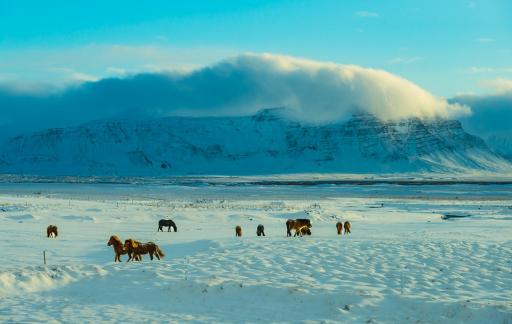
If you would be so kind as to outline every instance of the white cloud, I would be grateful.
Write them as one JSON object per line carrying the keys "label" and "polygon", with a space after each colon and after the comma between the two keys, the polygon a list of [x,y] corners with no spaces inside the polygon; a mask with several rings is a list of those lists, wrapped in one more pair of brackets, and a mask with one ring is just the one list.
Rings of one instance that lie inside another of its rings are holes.
{"label": "white cloud", "polygon": [[477,38],[476,41],[480,43],[490,43],[495,41],[495,39],[486,37],[480,37],[482,38]]}
{"label": "white cloud", "polygon": [[512,68],[492,67],[478,66],[475,66],[464,69],[463,72],[472,73],[512,73]]}
{"label": "white cloud", "polygon": [[[444,99],[433,95],[411,82],[385,71],[357,66],[314,61],[272,54],[245,54],[190,71],[158,73],[130,74],[128,76],[89,82],[84,86],[75,86],[56,95],[52,93],[37,98],[31,93],[17,93],[13,95],[5,88],[0,88],[0,107],[8,103],[12,109],[8,112],[13,128],[58,127],[86,122],[90,120],[140,114],[156,117],[174,115],[204,116],[247,115],[268,107],[288,107],[293,118],[316,123],[329,123],[345,120],[355,113],[369,113],[385,120],[413,117],[426,118],[454,118],[471,113],[469,108],[461,104],[449,103]],[[77,72],[67,68],[60,68],[59,72],[72,74]],[[35,125],[27,123],[26,115],[31,115]],[[86,79],[88,76],[74,75]]]}
{"label": "white cloud", "polygon": [[415,56],[413,57],[397,57],[393,58],[388,61],[388,64],[394,65],[395,64],[410,64],[420,62],[424,60],[423,57]]}
{"label": "white cloud", "polygon": [[51,72],[60,74],[62,79],[65,81],[73,83],[76,82],[82,82],[95,81],[99,80],[99,77],[86,73],[78,71],[75,70],[71,68],[61,67],[56,67],[47,69]]}
{"label": "white cloud", "polygon": [[[197,67],[217,61],[225,57],[239,52],[239,50],[213,47],[203,47],[181,48],[163,44],[155,45],[93,44],[83,46],[69,47],[36,47],[9,49],[1,49],[0,54],[0,69],[4,75],[10,76],[6,81],[21,82],[42,82],[49,83],[54,86],[61,87],[74,82],[78,79],[96,79],[120,74],[110,68],[114,67],[119,72],[124,69],[127,74],[134,74],[148,71],[147,67],[152,66],[151,71],[162,71]],[[71,70],[75,71],[79,74],[73,76]]]}
{"label": "white cloud", "polygon": [[365,11],[359,11],[355,13],[356,15],[356,16],[364,18],[376,18],[380,16],[379,13],[375,12]]}
{"label": "white cloud", "polygon": [[499,78],[495,78],[497,79],[483,81],[484,86],[493,90],[496,94],[512,93],[512,81],[511,79]]}
{"label": "white cloud", "polygon": [[108,75],[123,76],[129,73],[128,72],[126,69],[112,66],[108,67],[107,67],[106,71]]}
{"label": "white cloud", "polygon": [[85,82],[90,81],[95,81],[99,80],[99,78],[90,74],[88,74],[80,72],[75,72],[70,75],[72,79],[72,80]]}
{"label": "white cloud", "polygon": [[494,72],[495,70],[494,68],[490,67],[480,67],[475,66],[467,68],[466,67],[465,71],[471,73],[487,73]]}
{"label": "white cloud", "polygon": [[254,81],[254,89],[250,92],[256,94],[250,101],[257,108],[281,105],[296,109],[301,117],[309,120],[326,121],[345,118],[355,111],[361,110],[375,115],[383,119],[393,119],[409,117],[452,117],[470,112],[468,107],[448,104],[446,100],[434,96],[413,83],[383,70],[376,70],[353,65],[342,65],[267,54],[262,55],[248,54],[232,59],[217,67],[217,69],[228,69],[242,72]]}

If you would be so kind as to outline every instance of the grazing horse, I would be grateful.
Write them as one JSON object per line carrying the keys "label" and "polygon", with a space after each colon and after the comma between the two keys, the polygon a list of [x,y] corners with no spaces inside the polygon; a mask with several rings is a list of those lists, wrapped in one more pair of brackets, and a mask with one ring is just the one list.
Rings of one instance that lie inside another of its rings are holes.
{"label": "grazing horse", "polygon": [[47,237],[50,238],[56,238],[58,235],[58,230],[57,226],[53,225],[49,225],[47,228]]}
{"label": "grazing horse", "polygon": [[348,221],[345,221],[344,226],[344,234],[349,234],[351,233],[350,228],[351,225],[350,224]]}
{"label": "grazing horse", "polygon": [[131,258],[131,253],[129,253],[125,248],[124,250],[123,244],[121,240],[118,236],[114,235],[112,235],[109,240],[107,244],[108,246],[112,245],[115,253],[115,262],[121,262],[120,256],[128,253],[129,254],[129,258]]}
{"label": "grazing horse", "polygon": [[237,225],[235,228],[235,231],[236,237],[241,237],[242,235],[242,230],[241,226]]}
{"label": "grazing horse", "polygon": [[257,227],[257,236],[265,236],[264,230],[264,226],[261,224],[260,223]]}
{"label": "grazing horse", "polygon": [[301,237],[305,235],[311,235],[311,231],[309,227],[306,225],[304,225],[299,228],[295,230],[295,236],[297,236],[297,235]]}
{"label": "grazing horse", "polygon": [[133,255],[132,259],[135,260],[142,261],[142,254],[149,254],[152,261],[154,256],[156,256],[158,260],[159,260],[166,255],[163,252],[159,247],[159,246],[152,242],[144,243],[139,242],[132,239],[125,240],[124,248],[128,251],[132,251]]}
{"label": "grazing horse", "polygon": [[297,231],[300,227],[305,226],[309,227],[308,228],[312,227],[311,222],[309,219],[299,219],[291,220],[293,219],[288,219],[286,223],[287,231],[287,236],[292,236],[291,234],[291,230],[294,229],[295,231],[295,236],[297,235]]}
{"label": "grazing horse", "polygon": [[174,232],[177,232],[177,227],[173,220],[167,219],[161,219],[158,224],[158,231],[163,231],[162,227],[166,226],[167,228],[168,226],[168,232],[170,231],[171,227],[173,228]]}
{"label": "grazing horse", "polygon": [[336,223],[337,233],[338,235],[342,235],[343,227],[343,222],[338,222]]}

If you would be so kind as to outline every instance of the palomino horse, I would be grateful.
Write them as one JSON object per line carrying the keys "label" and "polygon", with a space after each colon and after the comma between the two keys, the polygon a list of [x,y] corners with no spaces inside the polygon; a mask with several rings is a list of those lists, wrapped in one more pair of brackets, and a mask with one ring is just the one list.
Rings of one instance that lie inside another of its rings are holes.
{"label": "palomino horse", "polygon": [[173,220],[167,219],[161,219],[158,224],[158,231],[163,231],[162,227],[168,227],[168,232],[170,231],[171,227],[173,228],[174,232],[177,232],[177,227]]}
{"label": "palomino horse", "polygon": [[50,238],[56,238],[58,235],[58,230],[57,226],[53,225],[49,225],[47,228],[47,237]]}
{"label": "palomino horse", "polygon": [[241,226],[237,225],[235,228],[235,231],[236,237],[241,237],[242,235],[242,230]]}
{"label": "palomino horse", "polygon": [[[121,240],[118,236],[114,235],[112,235],[109,240],[107,244],[109,246],[113,246],[113,247],[115,254],[115,262],[121,262],[120,256],[128,253],[128,252],[125,248],[124,250],[123,244]],[[129,253],[129,258],[131,258],[131,253]]]}
{"label": "palomino horse", "polygon": [[[159,247],[159,246],[152,242],[144,243],[139,242],[132,239],[125,240],[124,248],[129,252],[133,253],[131,260],[137,260],[142,261],[142,254],[149,254],[152,261],[154,256],[156,256],[158,260],[159,260],[166,255],[163,252]],[[127,260],[130,261],[130,258]]]}
{"label": "palomino horse", "polygon": [[336,223],[337,233],[338,235],[342,235],[343,227],[343,222],[338,222]]}
{"label": "palomino horse", "polygon": [[344,234],[349,234],[351,233],[350,228],[351,226],[349,222],[347,221],[345,221],[344,226]]}
{"label": "palomino horse", "polygon": [[305,225],[297,229],[296,228],[295,235],[296,237],[297,235],[301,237],[305,235],[311,235],[311,232],[309,226]]}
{"label": "palomino horse", "polygon": [[295,235],[293,236],[297,236],[297,230],[303,226],[307,226],[308,228],[312,227],[311,222],[309,219],[299,219],[291,220],[293,219],[288,219],[286,223],[287,231],[287,236],[292,236],[291,234],[291,230],[294,229],[295,231]]}
{"label": "palomino horse", "polygon": [[257,227],[257,236],[265,236],[264,230],[264,226],[261,224],[260,223]]}

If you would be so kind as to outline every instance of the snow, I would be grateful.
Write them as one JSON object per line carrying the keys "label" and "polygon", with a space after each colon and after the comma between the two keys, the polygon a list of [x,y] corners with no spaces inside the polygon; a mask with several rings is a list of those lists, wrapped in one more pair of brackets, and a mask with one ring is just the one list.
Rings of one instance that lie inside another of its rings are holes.
{"label": "snow", "polygon": [[[399,322],[474,323],[512,323],[512,240],[512,184],[484,185],[468,184],[446,185],[405,185],[383,184],[371,186],[344,185],[290,186],[241,185],[191,186],[151,184],[4,184],[0,185],[0,246],[2,260],[0,267],[0,322],[40,322],[44,321],[81,322],[127,321],[132,322],[322,322],[395,323]],[[158,243],[166,255],[162,261],[151,261],[146,255],[142,263],[114,263],[114,253],[106,243],[111,234]],[[312,218],[312,237],[286,238],[285,219],[301,217]],[[157,221],[163,218],[171,218],[178,224],[178,232],[157,232]],[[336,220],[351,221],[353,234],[337,236],[335,226]],[[47,224],[59,225],[59,236],[55,239],[45,238]],[[447,213],[463,213],[471,216],[465,218],[444,220],[440,217]],[[266,237],[256,237],[256,226],[261,223],[265,226]],[[236,225],[242,225],[244,235],[237,239],[233,233]],[[43,251],[46,251],[47,265],[43,265]]]}
{"label": "snow", "polygon": [[54,129],[18,136],[8,140],[0,149],[0,173],[43,175],[53,176],[58,175],[165,176],[186,175],[241,175],[322,172],[371,173],[434,172],[444,173],[488,171],[498,173],[512,173],[512,163],[489,149],[482,139],[466,133],[458,121],[441,119],[425,120],[414,118],[397,121],[384,121],[368,114],[355,114],[350,120],[317,125],[293,120],[279,109],[266,109],[252,116],[224,117],[174,117],[134,120],[117,119],[99,120],[73,127]]}

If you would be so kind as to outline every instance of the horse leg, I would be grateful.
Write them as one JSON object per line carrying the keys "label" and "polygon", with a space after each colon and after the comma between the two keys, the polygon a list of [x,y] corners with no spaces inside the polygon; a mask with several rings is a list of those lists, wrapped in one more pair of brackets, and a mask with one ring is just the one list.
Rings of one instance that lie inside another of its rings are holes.
{"label": "horse leg", "polygon": [[168,232],[170,232],[171,226],[169,224],[168,228]]}

